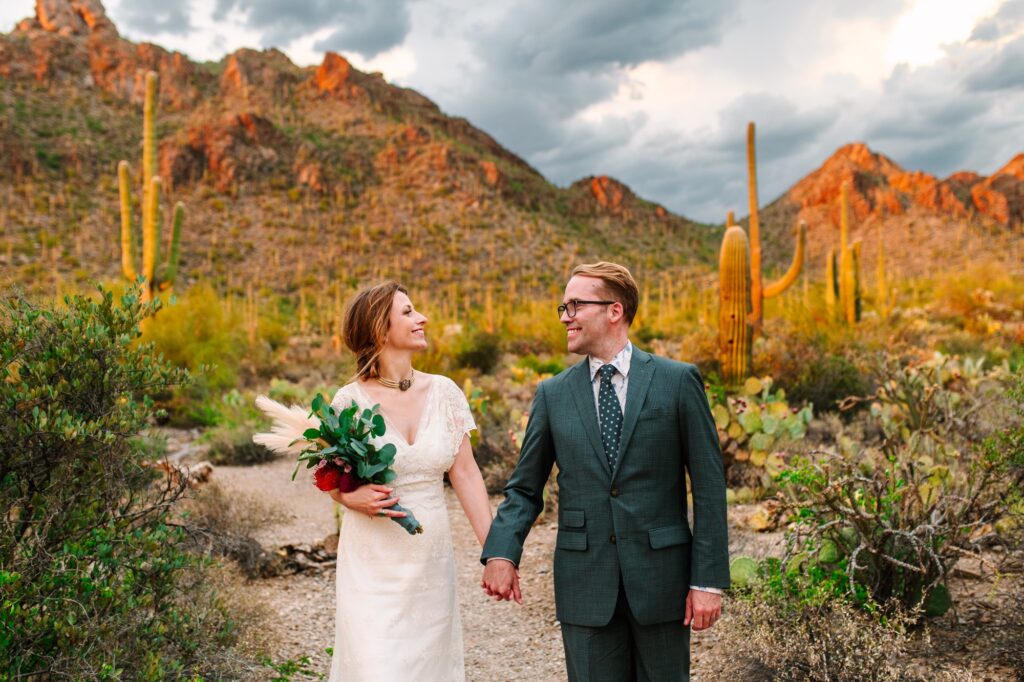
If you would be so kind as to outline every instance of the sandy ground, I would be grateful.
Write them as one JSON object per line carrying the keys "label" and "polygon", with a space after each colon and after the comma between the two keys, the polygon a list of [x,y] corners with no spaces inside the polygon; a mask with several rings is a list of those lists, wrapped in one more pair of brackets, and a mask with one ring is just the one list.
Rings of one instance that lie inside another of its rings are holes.
{"label": "sandy ground", "polygon": [[[447,493],[455,550],[466,652],[467,679],[474,681],[566,680],[559,625],[554,617],[552,559],[556,528],[554,522],[543,520],[535,526],[528,540],[521,568],[524,604],[495,603],[480,591],[479,545],[451,489]],[[274,509],[278,520],[257,529],[256,538],[268,549],[286,544],[314,543],[335,531],[334,503],[308,483],[308,473],[301,471],[294,484],[290,479],[292,465],[283,459],[265,465],[242,467],[218,466],[213,479],[233,496],[244,496]],[[329,658],[324,650],[334,642],[334,571],[329,569],[255,581],[250,584],[252,598],[264,604],[273,618],[266,625],[280,645],[274,660],[310,656],[317,670],[329,670]],[[724,653],[717,651],[715,629],[692,635],[693,680],[716,679],[710,671],[717,668]],[[763,554],[778,537],[734,531],[733,552]],[[501,498],[494,498],[491,505],[496,507]]]}
{"label": "sandy ground", "polygon": [[[524,605],[492,602],[480,590],[479,546],[452,490],[446,492],[453,535],[465,644],[467,678],[471,681],[566,680],[559,626],[554,616],[552,562],[556,527],[551,519],[542,519],[533,530],[527,542],[521,568]],[[247,509],[266,509],[274,520],[257,527],[254,537],[268,550],[288,544],[313,544],[336,532],[333,501],[312,486],[309,472],[302,470],[294,483],[290,480],[293,464],[283,459],[268,464],[244,467],[218,466],[212,480]],[[959,609],[932,624],[931,637],[917,637],[915,660],[926,670],[960,671],[941,679],[956,680],[1013,680],[1013,672],[996,660],[994,643],[1007,632],[993,611],[1020,582],[1003,583],[998,590],[989,580],[951,584]],[[279,643],[272,658],[277,662],[309,655],[314,669],[326,675],[331,664],[325,649],[334,643],[334,569],[329,565],[317,570],[250,582],[246,588],[268,615],[265,625],[270,640]],[[729,618],[727,601],[722,623],[711,630],[692,634],[691,671],[694,682],[737,679],[735,657],[720,640],[721,627]],[[760,556],[782,554],[782,532],[754,533],[739,523],[752,508],[730,506],[730,555]],[[501,498],[491,499],[494,508]]]}

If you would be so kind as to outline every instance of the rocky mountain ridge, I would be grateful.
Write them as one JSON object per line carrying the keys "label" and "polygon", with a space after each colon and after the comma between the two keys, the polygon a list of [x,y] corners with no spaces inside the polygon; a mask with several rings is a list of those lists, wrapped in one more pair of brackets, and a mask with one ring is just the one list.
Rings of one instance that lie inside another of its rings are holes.
{"label": "rocky mountain ridge", "polygon": [[[115,165],[122,157],[138,168],[145,73],[159,72],[158,166],[171,200],[185,200],[189,213],[182,259],[185,282],[211,277],[221,289],[237,290],[252,282],[277,290],[294,291],[310,263],[324,260],[323,240],[330,240],[329,263],[315,274],[322,282],[341,277],[351,285],[375,277],[422,273],[468,306],[482,304],[487,289],[513,279],[532,287],[555,287],[573,262],[612,258],[626,261],[642,281],[686,282],[686,274],[714,270],[721,230],[698,224],[639,197],[623,183],[604,175],[588,176],[563,189],[552,185],[533,167],[465,119],[449,116],[421,93],[387,83],[380,74],[360,72],[339,54],[327,53],[319,66],[299,67],[278,50],[239,49],[216,63],[195,63],[182,53],[124,39],[98,0],[37,0],[36,15],[0,37],[0,193],[6,193],[7,246],[0,253],[13,280],[23,281],[48,268],[80,280],[118,273]],[[907,171],[859,142],[844,147],[761,212],[767,263],[786,264],[792,249],[790,231],[798,218],[809,221],[809,255],[813,262],[828,248],[837,219],[837,199],[842,182],[852,183],[851,204],[858,227],[928,220],[936,245],[923,259],[941,257],[941,234],[962,221],[1012,227],[1024,217],[1024,154],[988,178],[964,171],[941,180],[920,171]],[[886,239],[904,240],[905,229],[885,228]]]}

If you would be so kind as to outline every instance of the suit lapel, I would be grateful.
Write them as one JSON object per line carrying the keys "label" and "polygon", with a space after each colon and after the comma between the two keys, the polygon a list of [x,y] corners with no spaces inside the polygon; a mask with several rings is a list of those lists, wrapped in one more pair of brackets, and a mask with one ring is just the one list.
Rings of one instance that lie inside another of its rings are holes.
{"label": "suit lapel", "polygon": [[575,403],[582,424],[595,454],[598,458],[605,472],[611,477],[611,472],[599,434],[599,428],[593,392],[593,386],[590,375],[588,358],[584,358],[582,362],[578,363],[573,369],[570,378],[569,391]]}
{"label": "suit lapel", "polygon": [[634,346],[630,363],[626,401],[626,406],[617,461],[616,471],[620,470],[631,437],[635,428],[640,411],[646,397],[654,371],[654,365],[651,361],[651,355],[638,349]]}

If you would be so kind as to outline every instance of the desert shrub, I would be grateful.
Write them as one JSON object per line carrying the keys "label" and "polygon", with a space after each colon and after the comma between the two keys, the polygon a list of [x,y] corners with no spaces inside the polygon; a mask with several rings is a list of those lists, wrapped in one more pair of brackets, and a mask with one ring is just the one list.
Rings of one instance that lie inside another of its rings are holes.
{"label": "desert shrub", "polygon": [[557,375],[565,369],[565,363],[556,359],[542,360],[534,355],[530,354],[521,358],[518,363],[519,367],[529,369],[539,375]]}
{"label": "desert shrub", "polygon": [[882,618],[857,607],[801,573],[787,570],[778,559],[766,559],[758,564],[749,580],[735,585],[728,602],[729,617],[723,621],[723,637],[739,671],[732,671],[737,679],[754,680],[830,681],[837,680],[908,680],[898,659],[903,654],[907,638],[904,619],[897,617]]}
{"label": "desert shrub", "polygon": [[272,461],[276,456],[272,451],[252,441],[252,435],[265,426],[267,419],[254,408],[254,395],[233,389],[221,395],[216,401],[207,401],[206,413],[214,425],[203,433],[201,440],[208,444],[208,459],[215,464],[248,465]]}
{"label": "desert shrub", "polygon": [[3,378],[0,387],[0,497],[0,611],[0,678],[164,680],[200,675],[217,678],[237,635],[223,602],[200,582],[208,561],[183,550],[183,532],[169,522],[170,510],[184,489],[145,465],[145,440],[135,437],[156,412],[150,394],[188,380],[188,373],[154,357],[150,344],[137,344],[139,322],[159,308],[159,302],[141,304],[138,287],[130,288],[116,304],[113,295],[101,287],[98,301],[82,296],[66,299],[64,309],[42,308],[18,295],[4,301],[0,339]]}
{"label": "desert shrub", "polygon": [[152,342],[156,350],[175,366],[189,369],[195,377],[192,387],[192,395],[203,389],[215,394],[236,385],[239,365],[247,350],[244,327],[230,315],[211,285],[202,282],[188,290],[146,324],[145,339]]}
{"label": "desert shrub", "polygon": [[774,332],[772,338],[757,346],[758,354],[754,365],[774,378],[779,386],[784,387],[791,401],[811,403],[819,413],[835,409],[840,401],[847,397],[863,395],[871,390],[869,378],[857,364],[856,359],[862,351],[851,344],[844,338],[831,338],[822,332],[784,327]]}
{"label": "desert shrub", "polygon": [[860,395],[866,392],[868,388],[866,379],[858,367],[846,357],[837,354],[810,359],[789,382],[789,394],[794,401],[807,402],[819,407],[821,411],[834,409],[841,400],[849,396]]}
{"label": "desert shrub", "polygon": [[187,498],[179,507],[182,525],[186,530],[190,545],[197,551],[206,555],[221,557],[233,560],[246,578],[254,578],[273,573],[274,556],[267,552],[254,537],[255,532],[261,527],[279,520],[284,516],[281,509],[268,507],[250,496],[228,495],[217,483],[208,483]]}
{"label": "desert shrub", "polygon": [[1008,475],[1007,451],[981,449],[983,436],[993,431],[993,399],[1004,394],[1007,378],[1000,369],[985,373],[978,365],[937,355],[924,363],[903,363],[890,358],[881,365],[877,391],[870,398],[871,414],[878,422],[883,438],[877,446],[866,446],[851,455],[820,451],[796,459],[778,478],[794,517],[786,566],[823,583],[828,589],[863,605],[877,604],[911,613],[940,616],[951,604],[945,581],[952,566],[965,555],[981,559],[983,538],[1003,514],[1008,497],[1021,481]]}
{"label": "desert shrub", "polygon": [[470,367],[476,369],[485,374],[489,374],[496,366],[501,355],[501,339],[499,335],[480,330],[472,330],[461,338],[455,353],[455,362],[462,367]]}

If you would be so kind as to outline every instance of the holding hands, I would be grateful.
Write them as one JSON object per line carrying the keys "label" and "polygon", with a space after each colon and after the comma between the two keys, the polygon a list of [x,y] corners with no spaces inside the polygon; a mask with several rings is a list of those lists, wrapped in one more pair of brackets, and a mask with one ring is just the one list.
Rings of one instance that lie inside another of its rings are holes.
{"label": "holding hands", "polygon": [[498,558],[492,558],[487,561],[481,582],[481,587],[485,593],[496,601],[514,601],[521,605],[522,599],[519,581],[519,573],[517,567],[510,560]]}

